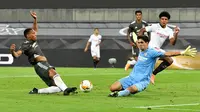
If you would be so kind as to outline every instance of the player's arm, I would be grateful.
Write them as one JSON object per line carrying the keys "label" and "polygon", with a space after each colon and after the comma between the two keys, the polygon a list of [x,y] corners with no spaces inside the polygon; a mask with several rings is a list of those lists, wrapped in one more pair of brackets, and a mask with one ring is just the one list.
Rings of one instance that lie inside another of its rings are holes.
{"label": "player's arm", "polygon": [[171,32],[169,39],[171,44],[171,45],[175,45],[176,43],[179,31],[180,31],[178,27],[177,26],[174,30],[174,32]]}
{"label": "player's arm", "polygon": [[33,27],[32,27],[36,33],[37,32],[38,32],[37,17],[37,16],[35,12],[30,11],[30,15],[32,16],[34,20],[33,23]]}
{"label": "player's arm", "polygon": [[87,52],[91,42],[88,41],[84,50],[84,52]]}
{"label": "player's arm", "polygon": [[181,55],[188,56],[195,57],[195,56],[197,52],[196,48],[191,48],[191,46],[188,46],[184,51],[170,52],[165,52],[165,54],[164,55],[169,57],[173,56],[177,56]]}
{"label": "player's arm", "polygon": [[156,30],[156,26],[157,25],[153,24],[149,26],[147,26],[144,28],[140,29],[139,34],[138,32],[138,36],[142,36],[144,33],[145,32],[152,32]]}
{"label": "player's arm", "polygon": [[14,44],[13,43],[10,47],[10,51],[13,57],[16,58],[20,57],[22,54],[22,50],[15,51],[16,45]]}
{"label": "player's arm", "polygon": [[132,41],[130,36],[131,30],[132,29],[128,28],[127,33],[127,38],[131,46],[135,46],[135,45]]}
{"label": "player's arm", "polygon": [[[149,38],[150,41],[151,39],[151,32],[147,32],[147,34]],[[148,27],[150,25],[147,23],[145,23],[145,27]]]}
{"label": "player's arm", "polygon": [[144,33],[145,32],[151,32],[151,26],[146,26],[148,27],[143,28],[142,27],[138,33],[138,36],[142,36]]}

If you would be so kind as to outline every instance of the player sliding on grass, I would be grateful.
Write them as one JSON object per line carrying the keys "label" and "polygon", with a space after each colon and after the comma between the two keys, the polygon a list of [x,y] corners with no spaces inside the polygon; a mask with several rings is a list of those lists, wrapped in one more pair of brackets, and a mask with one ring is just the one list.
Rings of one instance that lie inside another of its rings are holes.
{"label": "player sliding on grass", "polygon": [[58,73],[56,72],[54,67],[49,64],[46,58],[42,52],[37,42],[37,33],[38,29],[37,20],[37,16],[35,12],[30,12],[30,13],[34,20],[32,28],[29,28],[25,29],[24,34],[24,35],[26,39],[22,44],[19,49],[20,50],[15,51],[15,44],[12,44],[10,47],[10,51],[15,59],[16,58],[17,58],[23,54],[25,54],[28,58],[29,63],[33,65],[35,70],[35,71],[39,76],[39,77],[50,87],[41,89],[33,88],[33,90],[28,93],[30,94],[35,94],[40,93],[38,94],[45,93],[51,93],[62,92],[63,90],[64,95],[69,95],[72,91],[72,93],[76,91],[77,88],[75,87],[70,88],[66,86],[66,85],[63,81]]}
{"label": "player sliding on grass", "polygon": [[190,56],[194,57],[195,56],[197,52],[196,48],[192,48],[189,46],[185,51],[179,52],[163,52],[161,49],[157,48],[152,48],[148,47],[149,42],[149,38],[146,36],[138,36],[138,39],[137,44],[139,49],[141,50],[139,54],[138,60],[129,76],[123,78],[116,82],[111,85],[110,90],[112,93],[109,94],[110,97],[114,97],[127,96],[131,94],[135,94],[135,93],[143,91],[148,85],[150,82],[150,78],[155,64],[158,57],[166,57],[182,55],[186,56]]}

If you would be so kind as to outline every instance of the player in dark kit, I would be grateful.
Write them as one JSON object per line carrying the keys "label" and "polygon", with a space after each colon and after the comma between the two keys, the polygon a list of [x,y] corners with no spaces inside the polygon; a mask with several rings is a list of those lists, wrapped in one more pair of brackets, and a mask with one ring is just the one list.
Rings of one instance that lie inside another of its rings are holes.
{"label": "player in dark kit", "polygon": [[71,93],[76,93],[77,88],[75,87],[70,88],[65,85],[65,84],[58,73],[56,72],[54,67],[49,64],[46,58],[42,52],[37,42],[37,37],[36,37],[38,29],[37,22],[37,16],[35,12],[30,12],[31,15],[34,19],[33,28],[29,28],[25,29],[24,34],[24,35],[26,39],[22,44],[19,49],[20,50],[15,51],[15,44],[12,44],[10,47],[10,51],[15,59],[16,58],[17,58],[23,54],[25,54],[28,58],[29,63],[33,65],[36,73],[38,74],[41,79],[45,82],[47,86],[50,86],[47,88],[40,89],[34,88],[33,89],[33,90],[28,93],[31,94],[35,94],[50,93],[63,92],[64,95],[68,95]]}
{"label": "player in dark kit", "polygon": [[[139,54],[139,50],[136,44],[138,32],[139,32],[141,28],[144,28],[149,25],[145,22],[147,21],[143,21],[142,18],[142,11],[140,10],[136,10],[135,12],[136,20],[132,22],[129,26],[127,33],[127,38],[132,47],[132,52],[134,59],[132,59],[130,58],[127,62],[126,66],[125,67],[126,72],[132,64],[133,66],[137,60],[138,54]],[[150,39],[150,33],[145,32],[144,35],[148,36]]]}

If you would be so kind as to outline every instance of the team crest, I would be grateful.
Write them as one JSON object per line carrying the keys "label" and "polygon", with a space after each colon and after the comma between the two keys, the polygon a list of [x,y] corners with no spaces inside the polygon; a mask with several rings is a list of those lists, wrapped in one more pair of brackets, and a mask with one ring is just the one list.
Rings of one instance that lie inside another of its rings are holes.
{"label": "team crest", "polygon": [[147,56],[147,53],[144,53],[144,56]]}

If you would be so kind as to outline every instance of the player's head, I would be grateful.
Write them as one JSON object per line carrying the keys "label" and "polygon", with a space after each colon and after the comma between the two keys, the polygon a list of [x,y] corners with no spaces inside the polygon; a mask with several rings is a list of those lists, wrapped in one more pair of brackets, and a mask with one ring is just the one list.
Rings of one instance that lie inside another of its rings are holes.
{"label": "player's head", "polygon": [[148,37],[144,35],[142,36],[138,36],[137,44],[140,50],[144,51],[145,50],[148,48],[149,41],[150,41]]}
{"label": "player's head", "polygon": [[160,24],[165,27],[168,23],[168,20],[170,20],[170,16],[171,17],[169,13],[166,11],[164,11],[160,13],[159,16],[160,20]]}
{"label": "player's head", "polygon": [[37,40],[36,33],[32,28],[28,28],[24,30],[24,35],[26,39],[36,41]]}
{"label": "player's head", "polygon": [[142,19],[142,11],[140,10],[136,10],[135,12],[135,16],[137,21],[141,21]]}
{"label": "player's head", "polygon": [[98,35],[99,33],[99,29],[98,28],[94,28],[94,34]]}

